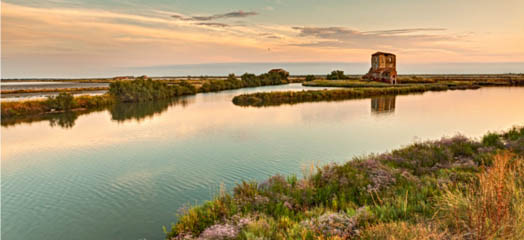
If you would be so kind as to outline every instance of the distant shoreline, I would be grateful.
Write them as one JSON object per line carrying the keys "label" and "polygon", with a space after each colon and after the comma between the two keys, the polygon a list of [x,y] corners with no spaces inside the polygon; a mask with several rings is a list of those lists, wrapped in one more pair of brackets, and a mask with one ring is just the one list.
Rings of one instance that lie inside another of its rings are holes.
{"label": "distant shoreline", "polygon": [[[433,74],[429,73],[427,74],[399,74],[398,77],[417,77],[439,79],[447,79],[454,78],[466,80],[475,80],[487,78],[500,77],[508,78],[509,77],[520,77],[524,78],[524,73],[507,73],[485,74]],[[2,78],[1,82],[22,82],[34,81],[36,82],[49,81],[70,82],[68,81],[79,82],[112,82],[117,80],[112,77],[88,78],[78,77],[80,78]],[[165,80],[169,81],[213,79],[226,79],[228,75],[201,75],[197,76],[188,75],[184,76],[149,76],[154,80]],[[292,73],[289,77],[290,79],[303,78],[308,75],[312,75],[318,77],[323,77],[327,74],[298,74],[294,75]],[[345,74],[350,78],[360,78],[365,74]]]}

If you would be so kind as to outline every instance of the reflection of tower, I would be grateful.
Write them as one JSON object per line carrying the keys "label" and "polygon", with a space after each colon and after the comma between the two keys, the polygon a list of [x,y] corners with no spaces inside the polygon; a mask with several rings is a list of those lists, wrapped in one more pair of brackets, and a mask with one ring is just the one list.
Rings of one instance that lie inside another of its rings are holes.
{"label": "reflection of tower", "polygon": [[376,114],[385,113],[390,113],[394,112],[395,108],[395,104],[396,96],[381,96],[379,97],[375,97],[371,99],[371,109],[372,113],[378,113]]}

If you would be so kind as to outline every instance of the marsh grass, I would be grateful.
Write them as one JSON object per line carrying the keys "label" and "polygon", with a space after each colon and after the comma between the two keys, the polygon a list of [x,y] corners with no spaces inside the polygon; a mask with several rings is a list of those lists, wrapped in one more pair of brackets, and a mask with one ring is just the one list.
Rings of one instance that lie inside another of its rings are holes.
{"label": "marsh grass", "polygon": [[363,230],[362,235],[358,238],[365,240],[432,240],[453,239],[457,238],[451,238],[445,234],[447,233],[436,229],[436,227],[429,224],[419,223],[412,223],[402,221],[398,222],[381,223],[371,226]]}
{"label": "marsh grass", "polygon": [[107,95],[95,96],[82,96],[74,97],[68,93],[62,93],[55,97],[50,97],[45,100],[34,100],[10,102],[2,102],[1,107],[2,121],[6,118],[13,118],[34,115],[39,115],[44,113],[70,111],[75,111],[91,109],[94,110],[104,106],[108,106],[114,103],[114,99]]}
{"label": "marsh grass", "polygon": [[[515,239],[521,239],[524,223],[524,178],[522,154],[520,150],[524,144],[524,127],[516,127],[504,133],[490,133],[482,139],[497,139],[496,144],[491,140],[474,140],[461,136],[432,141],[421,142],[387,153],[356,158],[344,164],[332,164],[320,167],[307,167],[302,177],[275,175],[260,183],[252,181],[239,183],[230,194],[222,191],[215,199],[204,204],[190,208],[178,221],[166,235],[167,239],[197,239],[205,233],[220,239]],[[219,235],[223,232],[236,233],[232,235]]]}
{"label": "marsh grass", "polygon": [[284,104],[294,104],[304,102],[327,101],[337,101],[349,99],[368,98],[377,96],[392,95],[398,95],[416,93],[422,93],[428,91],[444,91],[449,89],[448,86],[439,84],[434,84],[432,85],[424,85],[401,87],[381,87],[334,89],[330,90],[285,91],[283,92],[263,92],[248,94],[244,94],[236,96],[232,100],[234,104],[242,106],[272,106]]}
{"label": "marsh grass", "polygon": [[310,80],[312,81],[307,81],[301,84],[304,86],[317,87],[343,87],[348,88],[369,87],[385,87],[400,86],[404,86],[402,85],[393,85],[385,83],[373,81],[351,80]]}
{"label": "marsh grass", "polygon": [[487,239],[524,239],[524,160],[507,151],[494,156],[492,166],[487,168],[478,174],[478,179],[476,183],[468,185],[465,191],[461,191],[451,188],[446,188],[443,194],[439,199],[438,204],[440,218],[445,226],[451,228],[453,232],[463,238],[480,240]]}

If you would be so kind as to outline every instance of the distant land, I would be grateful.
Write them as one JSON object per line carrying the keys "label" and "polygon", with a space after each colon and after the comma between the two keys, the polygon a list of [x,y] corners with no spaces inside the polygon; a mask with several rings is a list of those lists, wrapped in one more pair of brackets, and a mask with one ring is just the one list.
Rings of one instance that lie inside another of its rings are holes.
{"label": "distant land", "polygon": [[[326,74],[336,69],[342,70],[347,74],[364,74],[369,70],[370,62],[365,62],[262,62],[258,63],[218,63],[196,64],[182,64],[139,67],[131,67],[103,68],[92,66],[87,66],[83,69],[69,68],[62,69],[61,72],[53,72],[47,68],[42,68],[10,69],[4,64],[2,67],[2,79],[17,78],[90,78],[134,75],[138,76],[142,75],[155,76],[224,76],[230,73],[234,73],[238,75],[248,72],[258,74],[266,72],[268,69],[279,68],[283,68],[290,72],[291,75],[322,74]],[[403,63],[400,58],[397,67],[399,74],[488,74],[513,73],[524,73],[524,62],[468,63]]]}

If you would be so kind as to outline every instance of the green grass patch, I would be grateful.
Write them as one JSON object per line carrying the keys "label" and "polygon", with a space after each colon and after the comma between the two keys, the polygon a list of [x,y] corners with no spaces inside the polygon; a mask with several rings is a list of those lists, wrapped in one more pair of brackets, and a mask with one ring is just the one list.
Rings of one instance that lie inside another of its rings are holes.
{"label": "green grass patch", "polygon": [[398,95],[414,93],[422,93],[428,91],[444,91],[449,89],[448,85],[438,84],[433,84],[429,85],[423,85],[404,87],[380,87],[338,89],[322,90],[295,91],[273,92],[266,92],[238,95],[233,98],[233,103],[242,106],[269,106],[285,104],[294,104],[304,102],[327,101],[333,101],[351,99],[365,98],[388,95]]}

